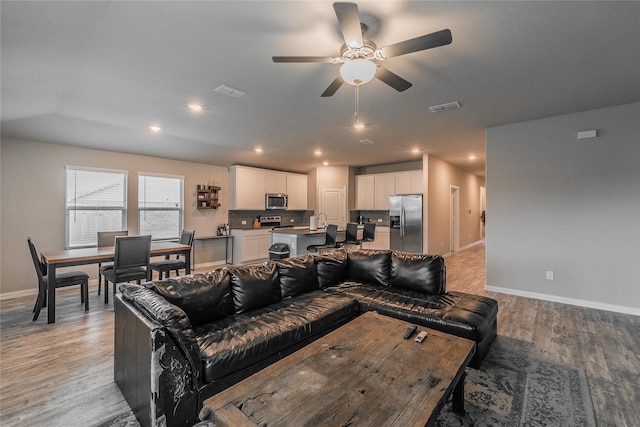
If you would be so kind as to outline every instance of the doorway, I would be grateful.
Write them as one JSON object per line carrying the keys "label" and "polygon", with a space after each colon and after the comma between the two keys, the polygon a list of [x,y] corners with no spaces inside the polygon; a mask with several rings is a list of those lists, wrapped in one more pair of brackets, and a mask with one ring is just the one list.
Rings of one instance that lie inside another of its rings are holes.
{"label": "doorway", "polygon": [[344,229],[346,226],[346,187],[320,187],[320,207],[317,215],[324,212],[327,216],[327,224],[336,224],[340,229]]}
{"label": "doorway", "polygon": [[451,186],[450,189],[450,252],[457,252],[459,249],[459,186]]}

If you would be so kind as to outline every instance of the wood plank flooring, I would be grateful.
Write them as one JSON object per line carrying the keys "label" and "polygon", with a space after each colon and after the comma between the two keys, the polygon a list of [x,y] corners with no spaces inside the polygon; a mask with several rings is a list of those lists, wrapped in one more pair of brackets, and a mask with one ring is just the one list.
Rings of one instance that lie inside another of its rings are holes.
{"label": "wood plank flooring", "polygon": [[[94,285],[90,292],[90,312],[84,312],[77,289],[59,290],[57,300],[57,323],[46,325],[46,309],[42,312],[38,321],[31,321],[34,297],[22,297],[0,302],[0,426],[99,426],[129,409],[113,379],[113,301],[105,306]],[[485,245],[479,244],[446,257],[448,289],[490,296],[499,300],[498,335],[531,343],[534,357],[581,368],[586,371],[599,426],[640,426],[640,410],[637,403],[640,399],[640,317],[490,292],[485,291]]]}

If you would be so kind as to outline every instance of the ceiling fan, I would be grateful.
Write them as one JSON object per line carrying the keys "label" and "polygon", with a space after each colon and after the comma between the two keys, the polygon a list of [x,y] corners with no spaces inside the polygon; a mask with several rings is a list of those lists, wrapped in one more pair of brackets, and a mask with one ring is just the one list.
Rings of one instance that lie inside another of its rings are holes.
{"label": "ceiling fan", "polygon": [[411,87],[411,83],[380,65],[382,60],[410,53],[446,45],[452,43],[452,36],[450,30],[446,29],[386,46],[378,49],[374,42],[363,38],[368,26],[361,23],[357,3],[336,2],[333,5],[343,37],[345,41],[340,50],[340,57],[294,56],[272,56],[273,63],[322,63],[341,64],[340,73],[324,92],[320,96],[325,97],[333,96],[344,83],[358,86],[368,82],[375,77],[400,92],[404,91]]}

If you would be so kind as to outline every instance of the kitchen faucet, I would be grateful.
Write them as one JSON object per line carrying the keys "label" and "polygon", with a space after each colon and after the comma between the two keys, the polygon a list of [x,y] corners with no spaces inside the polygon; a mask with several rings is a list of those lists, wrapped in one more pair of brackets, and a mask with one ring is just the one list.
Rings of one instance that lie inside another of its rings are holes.
{"label": "kitchen faucet", "polygon": [[[320,212],[318,215],[318,223],[321,224],[323,229],[326,229],[327,225],[327,214],[323,212]],[[320,219],[323,214],[324,216],[324,222],[321,222]]]}

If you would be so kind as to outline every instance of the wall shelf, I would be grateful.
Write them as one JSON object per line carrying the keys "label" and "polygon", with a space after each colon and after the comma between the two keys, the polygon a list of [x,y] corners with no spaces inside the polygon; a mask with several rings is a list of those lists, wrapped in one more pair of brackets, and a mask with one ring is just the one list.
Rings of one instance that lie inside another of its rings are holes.
{"label": "wall shelf", "polygon": [[197,209],[204,210],[216,210],[220,205],[218,201],[218,193],[222,187],[210,185],[201,186],[203,185],[197,185],[196,197],[196,201]]}

